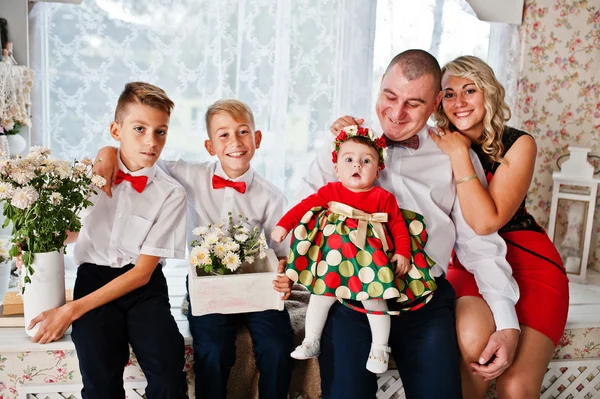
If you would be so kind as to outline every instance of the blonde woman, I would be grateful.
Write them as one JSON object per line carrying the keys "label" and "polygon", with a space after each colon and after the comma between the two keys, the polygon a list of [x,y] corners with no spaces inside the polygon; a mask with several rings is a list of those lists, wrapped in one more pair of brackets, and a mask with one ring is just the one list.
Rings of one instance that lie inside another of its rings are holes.
{"label": "blonde woman", "polygon": [[[518,348],[512,365],[500,375],[488,372],[486,365],[482,365],[479,358],[486,347],[489,337],[496,329],[490,308],[482,298],[472,274],[468,272],[454,258],[447,277],[456,291],[456,328],[462,360],[461,369],[463,396],[467,398],[484,398],[490,381],[496,377],[496,388],[500,398],[539,398],[541,384],[556,345],[565,327],[568,308],[568,281],[559,254],[543,230],[525,208],[525,200],[532,178],[537,150],[533,137],[524,132],[504,125],[510,117],[510,111],[504,100],[505,91],[488,65],[477,57],[463,56],[448,63],[442,70],[443,100],[434,115],[438,124],[438,134],[431,133],[431,137],[450,158],[456,182],[459,201],[466,221],[478,234],[483,235],[498,231],[507,243],[507,258],[520,289],[520,299],[516,307],[521,329]],[[487,175],[488,184],[487,188],[478,180],[469,155],[469,147],[477,153]]]}

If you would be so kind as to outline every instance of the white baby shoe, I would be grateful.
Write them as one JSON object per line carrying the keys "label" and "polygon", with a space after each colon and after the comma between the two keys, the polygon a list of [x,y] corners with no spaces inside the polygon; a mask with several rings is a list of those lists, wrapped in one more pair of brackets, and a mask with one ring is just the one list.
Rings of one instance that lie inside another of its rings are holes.
{"label": "white baby shoe", "polygon": [[297,347],[291,354],[291,357],[295,359],[302,360],[319,357],[320,351],[320,340],[310,340],[304,339],[301,345]]}
{"label": "white baby shoe", "polygon": [[378,374],[384,373],[388,368],[389,358],[389,354],[391,350],[389,346],[372,343],[367,363],[366,364],[366,368],[373,373]]}

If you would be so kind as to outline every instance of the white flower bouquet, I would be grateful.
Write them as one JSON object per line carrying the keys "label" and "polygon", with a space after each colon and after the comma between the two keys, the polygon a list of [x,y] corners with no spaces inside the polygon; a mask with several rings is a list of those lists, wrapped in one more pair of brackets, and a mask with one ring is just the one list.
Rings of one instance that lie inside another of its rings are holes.
{"label": "white flower bouquet", "polygon": [[77,213],[91,205],[89,198],[94,191],[93,183],[100,188],[107,182],[100,176],[91,177],[92,161],[88,158],[73,162],[49,159],[50,152],[48,148],[33,146],[27,156],[11,159],[0,156],[0,200],[3,204],[3,214],[6,218],[3,224],[3,229],[12,223],[12,231],[11,240],[13,244],[9,252],[10,256],[16,256],[21,251],[25,274],[24,283],[30,282],[30,277],[34,272],[32,265],[34,254],[65,250],[64,242],[67,237],[67,232],[78,232],[82,227]]}
{"label": "white flower bouquet", "polygon": [[193,230],[193,234],[198,237],[191,242],[190,263],[194,266],[198,275],[203,271],[207,273],[228,274],[238,272],[244,262],[252,264],[256,258],[262,259],[266,257],[267,244],[264,235],[257,226],[251,231],[245,225],[248,219],[240,215],[236,222],[230,212],[227,226],[223,223],[198,227]]}

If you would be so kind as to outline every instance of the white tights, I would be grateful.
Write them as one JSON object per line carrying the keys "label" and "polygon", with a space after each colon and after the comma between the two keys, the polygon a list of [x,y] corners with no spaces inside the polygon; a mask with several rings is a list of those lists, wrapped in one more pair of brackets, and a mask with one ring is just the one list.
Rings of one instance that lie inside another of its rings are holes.
{"label": "white tights", "polygon": [[[305,327],[305,335],[307,340],[320,340],[326,321],[330,307],[337,301],[336,297],[317,295],[311,295],[307,309]],[[367,314],[367,316],[372,335],[372,344],[387,345],[389,337],[391,324],[390,316],[384,315]],[[365,309],[375,311],[388,311],[386,300],[364,300],[362,303]]]}

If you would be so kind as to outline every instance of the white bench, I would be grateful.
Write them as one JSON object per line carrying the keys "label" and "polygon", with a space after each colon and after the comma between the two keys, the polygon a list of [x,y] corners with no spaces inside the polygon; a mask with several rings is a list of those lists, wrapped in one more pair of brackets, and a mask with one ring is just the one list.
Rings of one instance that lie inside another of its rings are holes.
{"label": "white bench", "polygon": [[[74,347],[69,336],[51,344],[41,345],[32,343],[21,328],[0,328],[0,394],[4,399],[45,398],[49,399],[71,397],[80,398],[81,380],[77,367]],[[541,398],[582,398],[600,396],[600,359],[596,358],[553,360],[545,377],[541,393]],[[567,329],[598,328],[600,333],[600,273],[591,272],[589,285],[571,284],[571,303]],[[170,296],[173,314],[188,346],[192,343],[186,318],[181,312],[181,305],[185,292],[185,278],[186,268],[166,268],[165,273],[169,283]],[[378,377],[377,399],[396,399],[405,397],[402,383],[396,370],[391,370]],[[126,374],[125,387],[129,398],[141,397],[146,383],[139,368],[132,364]],[[313,384],[318,383],[318,364],[314,361],[311,363],[303,362],[302,378],[310,379]],[[60,377],[59,368],[65,368],[71,377]],[[71,284],[74,276],[72,271],[68,273],[67,285]],[[65,361],[57,361],[53,358],[64,353]],[[36,369],[25,379],[27,367]],[[189,360],[192,356],[188,347],[188,363],[186,367],[191,368]],[[193,372],[189,369],[191,377],[189,381],[193,382]],[[244,395],[243,399],[250,399],[251,396]]]}

